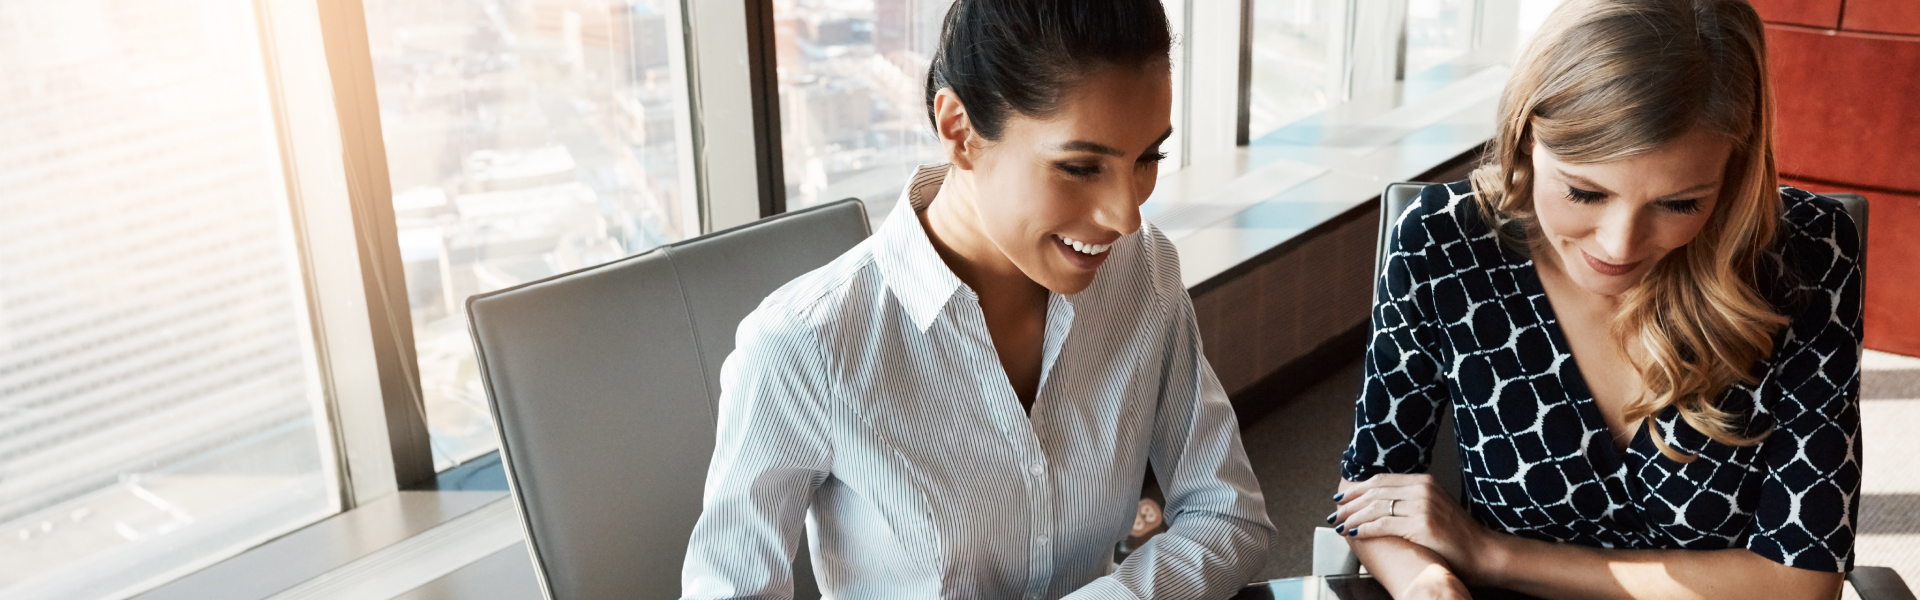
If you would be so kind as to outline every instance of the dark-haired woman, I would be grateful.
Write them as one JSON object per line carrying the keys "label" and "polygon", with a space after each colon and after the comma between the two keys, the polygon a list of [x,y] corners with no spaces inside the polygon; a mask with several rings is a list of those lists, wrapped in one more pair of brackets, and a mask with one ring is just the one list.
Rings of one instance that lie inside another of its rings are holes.
{"label": "dark-haired woman", "polygon": [[[1772,114],[1761,20],[1745,0],[1569,0],[1552,13],[1507,83],[1490,161],[1468,181],[1428,188],[1398,221],[1376,302],[1355,433],[1344,459],[1338,510],[1327,520],[1351,536],[1363,563],[1399,598],[1463,598],[1463,582],[1479,582],[1548,598],[1748,598],[1828,600],[1838,596],[1843,572],[1851,568],[1860,482],[1858,389],[1861,313],[1860,244],[1855,224],[1838,202],[1777,184],[1772,151]],[[1441,412],[1451,406],[1464,484],[1464,508],[1425,475]]]}
{"label": "dark-haired woman", "polygon": [[[928,83],[928,113],[950,163],[918,169],[894,212],[872,237],[828,265],[781,287],[744,320],[723,371],[716,447],[683,575],[685,598],[787,597],[797,543],[808,542],[818,583],[828,598],[853,599],[1226,598],[1262,567],[1274,532],[1236,431],[1236,418],[1204,358],[1173,245],[1140,217],[1139,206],[1152,192],[1170,120],[1169,30],[1158,0],[960,0],[950,9]],[[1170,528],[1113,566],[1113,549],[1132,529],[1143,475],[1150,462],[1165,492]]]}

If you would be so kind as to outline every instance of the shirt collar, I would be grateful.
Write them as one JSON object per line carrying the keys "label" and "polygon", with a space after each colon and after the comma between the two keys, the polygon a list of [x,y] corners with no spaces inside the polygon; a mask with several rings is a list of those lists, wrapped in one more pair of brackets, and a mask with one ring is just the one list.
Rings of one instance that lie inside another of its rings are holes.
{"label": "shirt collar", "polygon": [[954,295],[965,286],[938,255],[918,216],[937,195],[948,169],[947,164],[919,165],[902,193],[902,197],[877,234],[880,247],[875,260],[886,283],[921,332],[927,331]]}

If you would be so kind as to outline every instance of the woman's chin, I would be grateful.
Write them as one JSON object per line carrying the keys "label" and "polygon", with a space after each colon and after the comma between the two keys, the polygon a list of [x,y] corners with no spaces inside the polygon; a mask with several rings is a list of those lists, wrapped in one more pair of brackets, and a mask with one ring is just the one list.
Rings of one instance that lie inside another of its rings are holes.
{"label": "woman's chin", "polygon": [[1575,282],[1581,289],[1596,295],[1611,297],[1619,296],[1628,292],[1644,280],[1645,274],[1641,269],[1636,271],[1617,276],[1611,276],[1592,272],[1584,273],[1575,278]]}
{"label": "woman's chin", "polygon": [[1063,295],[1074,295],[1082,292],[1091,286],[1097,275],[1097,270],[1086,270],[1054,267],[1040,277],[1034,277],[1034,281],[1051,292]]}

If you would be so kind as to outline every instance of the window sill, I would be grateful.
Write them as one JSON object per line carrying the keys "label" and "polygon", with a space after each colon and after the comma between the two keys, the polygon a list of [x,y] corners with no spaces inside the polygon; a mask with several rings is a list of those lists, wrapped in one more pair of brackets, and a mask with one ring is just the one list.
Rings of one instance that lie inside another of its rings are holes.
{"label": "window sill", "polygon": [[1509,70],[1505,65],[1477,66],[1445,65],[1410,77],[1399,92],[1405,100],[1384,99],[1372,107],[1357,101],[1283,127],[1215,160],[1199,162],[1163,177],[1142,210],[1147,219],[1163,230],[1181,251],[1183,283],[1198,296],[1234,278],[1241,270],[1275,250],[1372,201],[1388,183],[1411,180],[1477,148],[1492,137],[1498,97]]}

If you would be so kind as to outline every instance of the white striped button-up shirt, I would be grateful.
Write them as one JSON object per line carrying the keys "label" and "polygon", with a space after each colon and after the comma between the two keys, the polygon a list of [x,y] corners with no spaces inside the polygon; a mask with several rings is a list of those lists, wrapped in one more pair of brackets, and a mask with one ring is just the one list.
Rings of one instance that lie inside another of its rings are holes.
{"label": "white striped button-up shirt", "polygon": [[[781,287],[741,322],[736,349],[724,363],[715,449],[683,573],[684,596],[695,599],[788,597],[792,589],[790,562],[799,542],[808,541],[818,582],[825,596],[842,600],[1130,598],[1228,598],[1264,565],[1274,531],[1239,439],[1235,414],[1201,352],[1194,312],[1181,280],[1174,246],[1151,224],[1119,240],[1090,288],[1073,296],[1051,295],[1047,309],[1041,382],[1029,416],[999,363],[976,295],[941,261],[915,213],[935,197],[947,167],[920,167],[897,208],[876,234],[832,262]],[[1131,530],[1146,467],[1150,461],[1166,495],[1169,529],[1113,567],[1113,549]]]}

